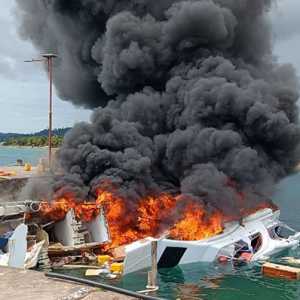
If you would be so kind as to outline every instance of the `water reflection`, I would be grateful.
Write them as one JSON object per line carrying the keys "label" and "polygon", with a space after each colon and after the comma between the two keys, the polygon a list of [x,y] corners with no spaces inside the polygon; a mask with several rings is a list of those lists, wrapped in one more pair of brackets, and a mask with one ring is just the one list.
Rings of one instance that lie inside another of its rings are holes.
{"label": "water reflection", "polygon": [[257,300],[261,299],[266,300],[288,299],[292,300],[296,299],[300,299],[300,286],[299,282],[263,277],[261,273],[261,265],[257,263],[247,266],[235,266],[230,264],[226,265],[210,265],[198,263],[196,264],[188,265],[168,270],[164,270],[160,272],[159,281],[160,290],[158,296],[168,299],[200,299],[207,300],[216,299],[220,300],[243,299]]}

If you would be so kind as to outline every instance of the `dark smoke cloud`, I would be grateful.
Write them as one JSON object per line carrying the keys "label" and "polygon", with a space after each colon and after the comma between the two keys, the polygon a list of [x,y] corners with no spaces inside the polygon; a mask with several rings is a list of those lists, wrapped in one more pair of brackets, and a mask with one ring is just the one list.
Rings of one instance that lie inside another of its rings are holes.
{"label": "dark smoke cloud", "polygon": [[238,197],[236,190],[243,191],[252,204],[270,195],[274,183],[292,170],[297,159],[296,152],[300,136],[296,103],[298,96],[298,85],[292,66],[278,66],[272,57],[270,26],[266,15],[271,6],[271,1],[257,0],[236,0],[152,1],[148,0],[116,1],[101,1],[30,0],[18,1],[22,20],[22,34],[43,51],[54,49],[60,57],[56,67],[56,86],[62,96],[76,104],[96,108],[90,122],[76,125],[67,135],[60,153],[61,164],[67,174],[64,180],[55,184],[56,188],[67,183],[87,192],[86,187],[95,187],[102,180],[109,179],[121,186],[121,191],[134,200],[148,191],[169,190],[191,195],[214,207],[231,210]]}

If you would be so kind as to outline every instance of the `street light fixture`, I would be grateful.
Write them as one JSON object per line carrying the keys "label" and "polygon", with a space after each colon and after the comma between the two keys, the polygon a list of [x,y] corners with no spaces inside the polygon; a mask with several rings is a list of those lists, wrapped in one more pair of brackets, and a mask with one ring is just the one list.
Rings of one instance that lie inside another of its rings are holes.
{"label": "street light fixture", "polygon": [[51,171],[52,153],[52,127],[53,121],[52,123],[53,107],[53,59],[57,57],[58,56],[52,53],[44,53],[46,54],[42,54],[43,59],[35,59],[24,61],[27,62],[45,62],[47,63],[47,67],[49,80],[49,120],[48,141],[48,146],[49,152],[48,154],[49,168]]}

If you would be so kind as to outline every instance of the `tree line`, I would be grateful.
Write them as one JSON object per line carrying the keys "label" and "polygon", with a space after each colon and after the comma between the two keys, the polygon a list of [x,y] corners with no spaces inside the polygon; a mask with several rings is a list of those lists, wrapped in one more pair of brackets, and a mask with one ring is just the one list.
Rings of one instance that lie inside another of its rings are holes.
{"label": "tree line", "polygon": [[[41,147],[48,146],[48,137],[44,136],[28,136],[24,137],[20,137],[10,138],[6,140],[3,144],[5,146],[22,146],[37,147]],[[63,141],[63,137],[62,136],[54,135],[52,138],[52,146],[54,147],[60,147]]]}
{"label": "tree line", "polygon": [[[18,133],[6,133],[0,132],[0,142],[4,142],[10,139],[22,138],[29,137],[47,137],[48,135],[48,131],[49,130],[45,129],[38,132],[26,134]],[[53,130],[52,133],[55,136],[63,136],[71,129],[69,128],[57,128]]]}

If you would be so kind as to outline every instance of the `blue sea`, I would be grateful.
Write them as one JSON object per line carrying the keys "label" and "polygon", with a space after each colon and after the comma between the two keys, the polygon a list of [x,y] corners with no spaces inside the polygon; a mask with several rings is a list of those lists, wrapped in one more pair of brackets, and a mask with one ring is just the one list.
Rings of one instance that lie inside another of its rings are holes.
{"label": "blue sea", "polygon": [[33,165],[35,165],[38,163],[39,159],[47,155],[47,148],[42,148],[20,147],[16,147],[0,146],[0,166],[11,166],[15,165],[18,159],[22,159],[25,163],[29,163]]}

